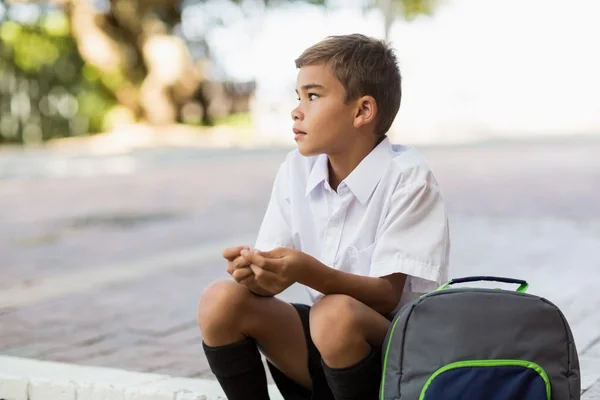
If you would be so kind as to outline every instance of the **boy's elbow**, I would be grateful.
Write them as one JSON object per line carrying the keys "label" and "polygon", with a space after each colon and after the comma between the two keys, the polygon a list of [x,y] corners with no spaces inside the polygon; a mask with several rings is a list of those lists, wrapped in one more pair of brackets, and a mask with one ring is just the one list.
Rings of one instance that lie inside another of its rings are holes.
{"label": "boy's elbow", "polygon": [[371,306],[374,310],[383,315],[386,316],[393,312],[397,307],[400,302],[401,297],[402,293],[392,289],[388,287],[387,290],[383,290],[378,293],[382,294],[379,301]]}
{"label": "boy's elbow", "polygon": [[401,299],[407,276],[404,274],[397,273],[383,278],[386,284],[385,289],[380,292],[385,294],[379,307],[379,312],[384,315],[388,315],[396,309]]}
{"label": "boy's elbow", "polygon": [[388,296],[388,297],[380,306],[378,312],[383,315],[386,316],[393,312],[396,308],[398,305],[400,301],[400,297],[395,294]]}

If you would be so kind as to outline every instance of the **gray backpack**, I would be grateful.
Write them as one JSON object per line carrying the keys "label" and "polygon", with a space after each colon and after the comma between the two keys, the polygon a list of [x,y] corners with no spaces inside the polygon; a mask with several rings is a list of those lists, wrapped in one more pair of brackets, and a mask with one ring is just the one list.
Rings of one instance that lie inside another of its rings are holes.
{"label": "gray backpack", "polygon": [[[522,280],[493,277],[470,277],[452,280],[438,289],[405,305],[394,318],[383,346],[383,374],[379,400],[580,400],[580,381],[579,360],[571,330],[564,316],[556,306],[544,298],[525,293],[528,284]],[[448,287],[449,285],[483,280],[519,284],[517,291],[484,288]]]}

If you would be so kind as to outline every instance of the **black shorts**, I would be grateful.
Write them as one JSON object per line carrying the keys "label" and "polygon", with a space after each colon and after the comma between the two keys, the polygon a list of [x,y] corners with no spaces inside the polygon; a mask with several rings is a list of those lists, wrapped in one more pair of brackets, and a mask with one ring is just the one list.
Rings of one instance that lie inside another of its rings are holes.
{"label": "black shorts", "polygon": [[[275,383],[285,400],[335,400],[332,393],[329,388],[321,362],[321,355],[311,339],[309,324],[309,315],[311,307],[305,304],[298,304],[292,303],[299,315],[303,326],[308,352],[308,367],[312,382],[312,391],[298,384],[288,377],[267,360],[267,364]],[[381,352],[377,355],[381,358]]]}

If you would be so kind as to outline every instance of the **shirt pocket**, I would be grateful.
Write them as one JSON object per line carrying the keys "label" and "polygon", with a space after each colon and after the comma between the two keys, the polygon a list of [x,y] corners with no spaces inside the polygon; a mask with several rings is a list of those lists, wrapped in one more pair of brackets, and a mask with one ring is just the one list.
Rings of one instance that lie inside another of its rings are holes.
{"label": "shirt pocket", "polygon": [[354,246],[350,246],[348,249],[348,272],[350,272],[359,275],[368,276],[370,271],[370,267],[372,260],[372,258],[376,243],[372,243],[372,244],[364,248],[360,249]]}

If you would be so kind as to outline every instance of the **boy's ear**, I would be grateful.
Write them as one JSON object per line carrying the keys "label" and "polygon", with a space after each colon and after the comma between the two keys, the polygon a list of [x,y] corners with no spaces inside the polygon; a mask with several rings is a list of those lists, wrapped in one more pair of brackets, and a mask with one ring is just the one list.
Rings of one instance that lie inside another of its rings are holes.
{"label": "boy's ear", "polygon": [[356,100],[356,106],[353,124],[355,128],[359,128],[362,126],[372,122],[375,120],[378,110],[376,100],[371,96],[363,96]]}

